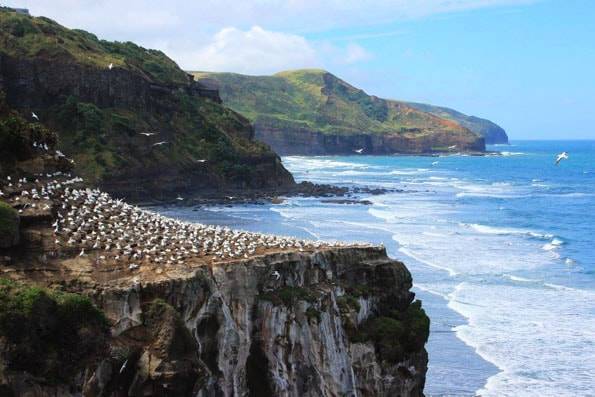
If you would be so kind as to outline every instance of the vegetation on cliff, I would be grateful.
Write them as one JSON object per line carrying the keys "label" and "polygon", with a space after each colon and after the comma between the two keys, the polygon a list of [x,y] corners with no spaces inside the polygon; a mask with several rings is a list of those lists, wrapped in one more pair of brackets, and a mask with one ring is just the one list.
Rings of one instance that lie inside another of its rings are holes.
{"label": "vegetation on cliff", "polygon": [[[207,90],[197,83],[162,52],[143,48],[133,43],[109,42],[81,30],[68,29],[47,18],[23,15],[0,8],[0,89],[5,90],[8,107],[17,110],[37,128],[47,127],[59,134],[58,148],[75,161],[75,171],[89,182],[111,192],[131,198],[171,196],[175,194],[203,189],[217,190],[241,188],[263,188],[294,184],[291,176],[283,167],[278,157],[265,145],[253,140],[252,126],[246,118],[220,104],[216,92]],[[32,117],[34,111],[38,119]]]}
{"label": "vegetation on cliff", "polygon": [[371,317],[362,324],[355,330],[351,332],[351,341],[355,343],[369,341],[373,342],[377,353],[381,359],[390,363],[396,363],[402,360],[405,353],[409,353],[421,350],[427,341],[429,336],[429,329],[430,321],[421,305],[421,301],[414,301],[409,305],[405,311],[393,310],[376,317]]}
{"label": "vegetation on cliff", "polygon": [[250,76],[228,73],[192,72],[199,81],[219,87],[222,98],[231,107],[256,123],[257,128],[294,129],[302,129],[330,134],[372,133],[377,134],[399,134],[420,136],[440,131],[465,136],[472,133],[457,122],[449,119],[445,119],[417,109],[402,102],[387,100],[370,95],[323,70],[306,69],[278,73],[272,76]]}
{"label": "vegetation on cliff", "polygon": [[508,137],[504,129],[489,120],[473,116],[469,116],[455,110],[448,108],[419,103],[407,102],[408,105],[422,111],[430,113],[442,118],[454,121],[485,138],[486,144],[503,144],[508,143]]}
{"label": "vegetation on cliff", "polygon": [[102,312],[94,306],[88,298],[78,294],[62,292],[33,286],[0,278],[0,337],[6,340],[1,353],[8,369],[14,371],[25,371],[35,376],[42,377],[50,382],[59,382],[68,381],[85,362],[104,352],[109,334],[108,322]]}

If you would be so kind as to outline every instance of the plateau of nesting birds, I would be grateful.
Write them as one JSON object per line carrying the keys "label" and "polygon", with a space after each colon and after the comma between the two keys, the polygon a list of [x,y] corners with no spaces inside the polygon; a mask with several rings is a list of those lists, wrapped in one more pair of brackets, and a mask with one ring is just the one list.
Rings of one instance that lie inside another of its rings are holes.
{"label": "plateau of nesting birds", "polygon": [[71,256],[87,257],[97,264],[119,264],[132,271],[147,265],[160,267],[186,264],[198,259],[209,261],[224,261],[244,259],[267,252],[288,250],[301,251],[333,246],[343,246],[343,243],[325,243],[318,241],[309,241],[286,237],[246,232],[223,227],[191,223],[165,217],[154,212],[138,208],[97,189],[84,188],[82,179],[66,173],[57,172],[49,174],[39,174],[32,178],[17,178],[9,176],[1,181],[0,190],[4,200],[9,202],[23,216],[43,216],[52,220],[53,246],[57,252],[70,252]]}

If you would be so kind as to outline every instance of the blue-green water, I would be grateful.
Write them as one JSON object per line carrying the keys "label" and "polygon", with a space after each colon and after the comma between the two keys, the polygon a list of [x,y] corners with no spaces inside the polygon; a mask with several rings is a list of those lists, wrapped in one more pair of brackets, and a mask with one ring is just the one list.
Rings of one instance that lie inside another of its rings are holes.
{"label": "blue-green water", "polygon": [[[428,346],[430,362],[426,391],[427,395],[484,396],[595,396],[595,190],[595,141],[556,142],[517,142],[491,149],[503,151],[503,155],[482,157],[458,156],[441,157],[381,156],[286,157],[282,160],[298,179],[332,184],[397,188],[405,192],[360,197],[372,201],[372,206],[335,204],[312,198],[292,198],[279,205],[216,207],[194,211],[172,207],[159,209],[165,214],[199,222],[223,224],[248,230],[327,240],[367,241],[385,244],[390,255],[405,262],[413,274],[416,292],[432,319],[431,336]],[[554,166],[554,154],[569,151],[570,159]]]}

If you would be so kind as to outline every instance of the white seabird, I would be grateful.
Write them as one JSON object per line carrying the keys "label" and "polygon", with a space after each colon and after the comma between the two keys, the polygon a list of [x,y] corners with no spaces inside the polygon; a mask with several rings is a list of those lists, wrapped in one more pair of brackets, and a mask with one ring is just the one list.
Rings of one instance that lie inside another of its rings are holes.
{"label": "white seabird", "polygon": [[358,154],[362,154],[362,153],[364,150],[364,148],[359,148],[361,149],[357,149],[353,151]]}
{"label": "white seabird", "polygon": [[155,143],[152,145],[153,147],[162,145],[168,143],[167,141],[163,141]]}
{"label": "white seabird", "polygon": [[32,112],[32,117],[37,120],[39,121],[39,117],[34,113],[36,112]]}
{"label": "white seabird", "polygon": [[108,65],[108,69],[111,70],[112,70],[113,66],[113,63],[111,63]]}
{"label": "white seabird", "polygon": [[569,158],[568,153],[564,151],[556,156],[555,165],[559,165],[559,164],[562,160],[566,160]]}
{"label": "white seabird", "polygon": [[273,277],[275,277],[275,280],[279,280],[281,276],[279,272],[276,270],[270,275]]}

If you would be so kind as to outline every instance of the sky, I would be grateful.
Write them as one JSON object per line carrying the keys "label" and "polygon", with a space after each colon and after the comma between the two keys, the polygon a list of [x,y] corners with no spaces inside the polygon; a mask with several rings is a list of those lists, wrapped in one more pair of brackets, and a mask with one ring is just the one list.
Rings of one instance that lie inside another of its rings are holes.
{"label": "sky", "polygon": [[512,139],[595,139],[595,0],[266,0],[144,0],[28,0],[0,1],[2,5],[28,8],[33,15],[49,17],[68,27],[88,30],[107,40],[133,41],[145,47],[161,49],[186,70],[222,71],[261,75],[297,68],[323,68],[370,94],[388,98],[415,101],[450,107],[471,115],[488,118],[505,128]]}

